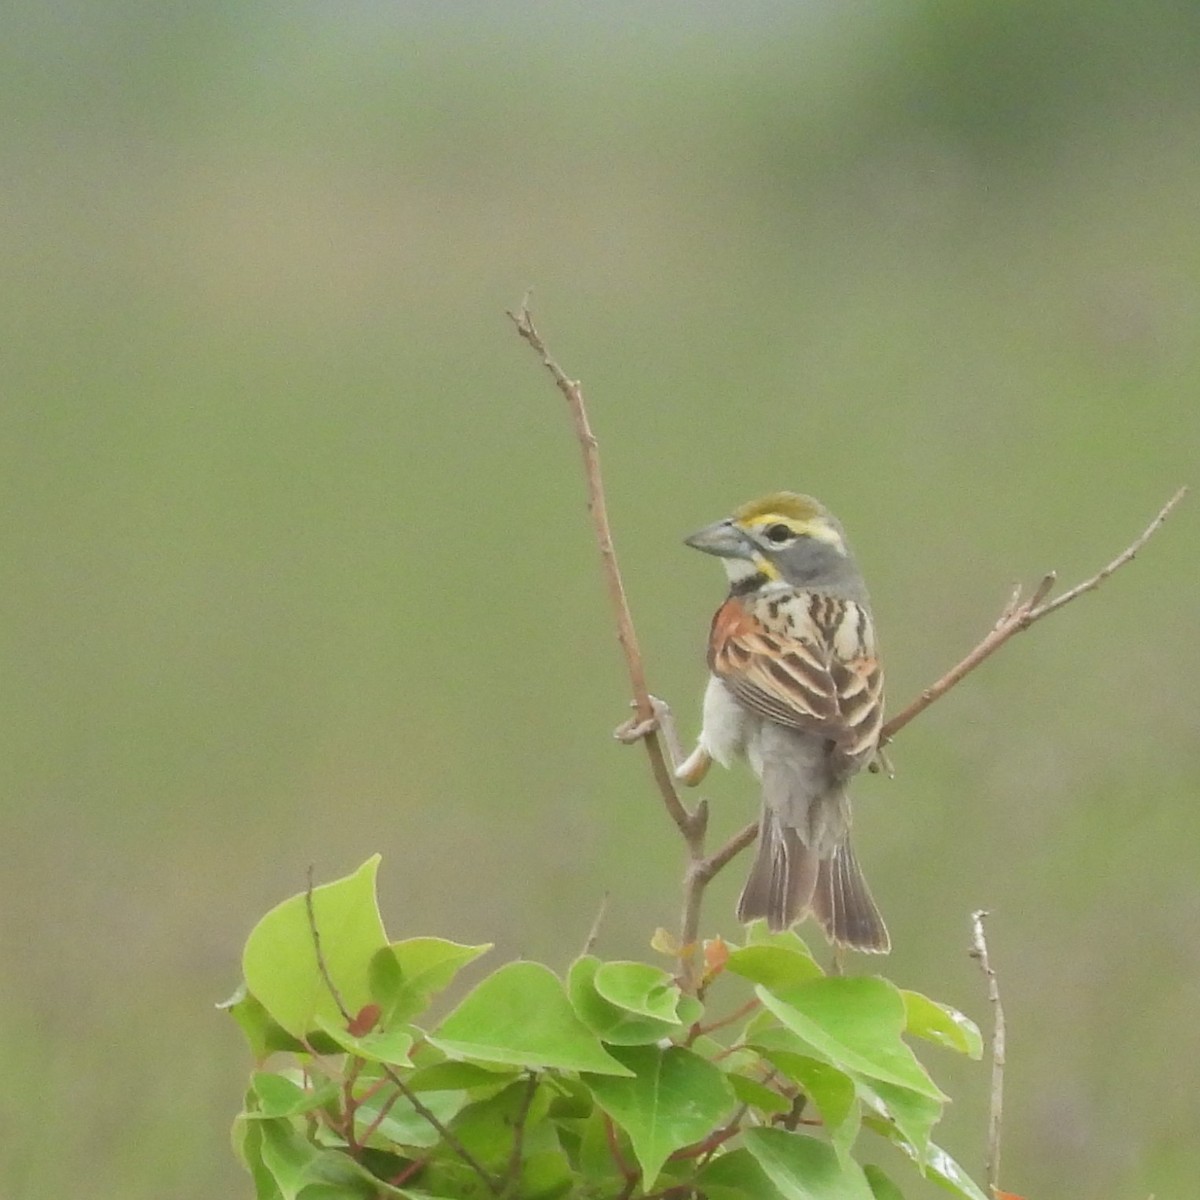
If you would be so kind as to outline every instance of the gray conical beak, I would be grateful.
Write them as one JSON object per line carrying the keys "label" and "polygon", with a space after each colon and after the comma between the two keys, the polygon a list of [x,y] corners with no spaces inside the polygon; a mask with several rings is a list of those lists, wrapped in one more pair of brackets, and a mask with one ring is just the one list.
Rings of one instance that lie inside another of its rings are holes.
{"label": "gray conical beak", "polygon": [[691,547],[716,556],[726,558],[749,558],[751,551],[745,535],[729,520],[723,520],[708,526],[685,538],[685,544]]}

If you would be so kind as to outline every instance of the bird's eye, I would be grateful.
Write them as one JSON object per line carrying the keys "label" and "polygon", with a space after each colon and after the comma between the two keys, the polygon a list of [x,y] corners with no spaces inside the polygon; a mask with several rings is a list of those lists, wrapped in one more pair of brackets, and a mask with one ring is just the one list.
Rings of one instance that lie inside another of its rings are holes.
{"label": "bird's eye", "polygon": [[768,526],[764,532],[768,540],[778,545],[793,539],[795,535],[793,530],[785,524],[780,523]]}

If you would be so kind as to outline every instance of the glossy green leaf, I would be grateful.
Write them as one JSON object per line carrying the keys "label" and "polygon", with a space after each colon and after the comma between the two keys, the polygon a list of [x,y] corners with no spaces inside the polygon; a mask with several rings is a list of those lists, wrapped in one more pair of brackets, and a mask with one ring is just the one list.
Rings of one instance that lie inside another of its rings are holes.
{"label": "glossy green leaf", "polygon": [[[583,1022],[604,1042],[613,1045],[641,1045],[652,1044],[664,1038],[678,1035],[679,1025],[677,1019],[665,1020],[636,1014],[620,1007],[601,996],[594,985],[595,976],[601,965],[600,960],[586,955],[573,963],[568,974],[567,989],[574,1010]],[[687,997],[680,1008],[696,1004],[693,998]],[[703,1011],[698,1007],[687,1011]]]}
{"label": "glossy green leaf", "polygon": [[[335,1023],[340,1019],[339,1009],[319,969],[305,893],[282,902],[263,917],[249,935],[243,955],[243,971],[249,991],[281,1027],[300,1039],[314,1026],[317,1015]],[[351,1012],[356,1012],[370,1001],[369,966],[372,957],[387,941],[376,903],[375,878],[380,857],[374,856],[349,877],[312,889],[312,907],[328,977]]]}
{"label": "glossy green leaf", "polygon": [[874,1200],[904,1200],[901,1191],[879,1167],[871,1164],[864,1167],[864,1171],[871,1189]]}
{"label": "glossy green leaf", "polygon": [[942,1114],[942,1103],[914,1091],[876,1080],[863,1081],[862,1088],[868,1101],[877,1107],[880,1103],[917,1156],[918,1164],[922,1163],[928,1148],[930,1133]]}
{"label": "glossy green leaf", "polygon": [[507,1085],[517,1073],[516,1068],[494,1068],[468,1062],[447,1061],[432,1064],[414,1071],[405,1078],[411,1090],[418,1092],[454,1090]]}
{"label": "glossy green leaf", "polygon": [[789,1112],[792,1106],[790,1101],[778,1092],[753,1079],[738,1073],[728,1072],[726,1076],[739,1102],[749,1104],[770,1115]]}
{"label": "glossy green leaf", "polygon": [[619,1075],[629,1074],[628,1069],[607,1053],[594,1033],[577,1017],[566,996],[561,981],[547,968],[531,961],[506,964],[477,986],[427,1039],[449,1057],[533,1068],[544,1067]]}
{"label": "glossy green leaf", "polygon": [[706,1200],[779,1200],[780,1193],[753,1155],[745,1147],[714,1157],[701,1170],[697,1178],[698,1190]]}
{"label": "glossy green leaf", "polygon": [[289,1121],[281,1118],[262,1122],[261,1162],[274,1180],[283,1200],[295,1200],[302,1188],[313,1180],[308,1172],[322,1152],[299,1134]]}
{"label": "glossy green leaf", "polygon": [[778,1068],[784,1076],[799,1086],[816,1107],[839,1157],[845,1158],[856,1139],[860,1125],[860,1112],[855,1080],[843,1071],[829,1063],[798,1052],[803,1043],[785,1030],[777,1030],[763,1036],[755,1046],[771,1064]]}
{"label": "glossy green leaf", "polygon": [[[584,1193],[600,1196],[619,1195],[624,1182],[610,1142],[610,1118],[597,1106],[589,1117],[582,1122],[580,1142],[576,1163]],[[633,1159],[632,1147],[627,1133],[618,1126],[611,1125],[612,1137],[622,1162],[632,1163]]]}
{"label": "glossy green leaf", "polygon": [[321,1083],[312,1091],[281,1074],[268,1072],[256,1072],[251,1078],[251,1089],[257,1101],[257,1111],[246,1115],[267,1119],[299,1115],[314,1110],[338,1099],[338,1087],[330,1082]]}
{"label": "glossy green leaf", "polygon": [[382,1024],[387,1027],[410,1019],[425,1010],[434,996],[448,985],[462,968],[490,949],[490,944],[464,945],[434,937],[421,937],[393,943],[379,950],[372,959],[370,967],[370,986],[373,999],[382,1007]]}
{"label": "glossy green leaf", "polygon": [[273,1177],[262,1161],[262,1149],[263,1137],[261,1123],[255,1120],[248,1120],[246,1114],[242,1114],[234,1122],[232,1133],[233,1144],[235,1152],[250,1173],[254,1186],[255,1200],[280,1200],[280,1193]]}
{"label": "glossy green leaf", "polygon": [[514,1133],[518,1120],[522,1122],[524,1131],[522,1139],[523,1150],[527,1155],[539,1150],[550,1151],[557,1145],[552,1130],[545,1120],[550,1098],[545,1088],[538,1084],[531,1098],[528,1079],[519,1079],[497,1095],[466,1105],[450,1124],[457,1139],[487,1168],[497,1171],[507,1170],[511,1161]]}
{"label": "glossy green leaf", "polygon": [[892,1122],[875,1116],[866,1116],[864,1124],[890,1141],[915,1162],[923,1175],[964,1200],[987,1200],[985,1193],[974,1182],[969,1175],[949,1154],[936,1144],[931,1143],[926,1147],[923,1163],[921,1154]]}
{"label": "glossy green leaf", "polygon": [[629,1135],[647,1187],[654,1182],[669,1154],[710,1134],[734,1104],[734,1094],[724,1074],[710,1062],[681,1047],[634,1046],[614,1049],[613,1053],[634,1074],[634,1078],[620,1079],[590,1076],[585,1079],[600,1105]]}
{"label": "glossy green leaf", "polygon": [[657,968],[637,962],[604,962],[599,964],[593,976],[593,985],[600,996],[620,1009],[676,1025],[680,1024],[676,1009],[681,993],[672,976]]}
{"label": "glossy green leaf", "polygon": [[317,1016],[316,1025],[345,1052],[368,1061],[406,1067],[412,1065],[409,1054],[415,1038],[406,1030],[374,1030],[359,1037],[351,1034],[340,1024]]}
{"label": "glossy green leaf", "polygon": [[[395,1088],[387,1088],[360,1102],[355,1112],[356,1137],[363,1138],[369,1129],[378,1122],[371,1145],[388,1145],[414,1149],[426,1149],[437,1145],[442,1136],[426,1116],[416,1110],[408,1099],[402,1096],[393,1100]],[[470,1102],[466,1091],[439,1091],[421,1097],[423,1105],[444,1127]],[[386,1111],[380,1120],[380,1113],[386,1105]]]}
{"label": "glossy green leaf", "polygon": [[765,921],[756,919],[748,928],[747,945],[780,947],[793,951],[811,959],[814,957],[806,942],[792,930],[774,932],[769,929]]}
{"label": "glossy green leaf", "polygon": [[585,1118],[591,1114],[595,1107],[593,1095],[584,1082],[578,1076],[555,1073],[549,1073],[542,1078],[549,1097],[549,1116],[558,1119],[578,1119]]}
{"label": "glossy green leaf", "polygon": [[914,991],[900,990],[905,1006],[908,1033],[965,1054],[975,1060],[982,1056],[982,1037],[976,1024],[960,1012]]}
{"label": "glossy green leaf", "polygon": [[831,1147],[812,1138],[778,1129],[762,1127],[746,1131],[745,1144],[785,1200],[873,1200],[871,1189],[861,1168],[856,1162],[840,1159]]}
{"label": "glossy green leaf", "polygon": [[520,1195],[523,1200],[557,1200],[571,1192],[575,1182],[575,1173],[562,1149],[536,1150],[524,1154],[520,1175]]}
{"label": "glossy green leaf", "polygon": [[[521,1123],[520,1187],[505,1193],[526,1200],[554,1200],[569,1190],[573,1173],[558,1140],[557,1128],[546,1119],[551,1097],[546,1086],[540,1082],[531,1094],[529,1080],[521,1079],[497,1095],[465,1107],[449,1124],[456,1138],[494,1179],[507,1178],[514,1167],[513,1154],[517,1124]],[[444,1145],[434,1154],[428,1176],[423,1176],[419,1187],[454,1197],[485,1197],[478,1176],[460,1171],[462,1164],[454,1150]]]}
{"label": "glossy green leaf", "polygon": [[731,952],[726,964],[726,970],[759,984],[776,993],[824,976],[821,968],[811,957],[789,946],[777,945],[751,945]]}
{"label": "glossy green leaf", "polygon": [[978,1187],[963,1168],[945,1151],[931,1143],[927,1148],[924,1167],[926,1177],[938,1183],[944,1188],[967,1200],[987,1200],[985,1193]]}
{"label": "glossy green leaf", "polygon": [[868,977],[831,977],[815,980],[788,991],[784,1000],[760,986],[755,990],[761,1000],[783,1023],[822,1058],[848,1072],[906,1087],[942,1102],[946,1099],[924,1070],[902,1038],[905,1021],[904,1004],[896,988],[883,979]]}
{"label": "glossy green leaf", "polygon": [[279,1025],[256,998],[242,984],[230,999],[216,1006],[229,1012],[241,1027],[256,1061],[261,1062],[275,1052],[305,1052],[304,1045]]}

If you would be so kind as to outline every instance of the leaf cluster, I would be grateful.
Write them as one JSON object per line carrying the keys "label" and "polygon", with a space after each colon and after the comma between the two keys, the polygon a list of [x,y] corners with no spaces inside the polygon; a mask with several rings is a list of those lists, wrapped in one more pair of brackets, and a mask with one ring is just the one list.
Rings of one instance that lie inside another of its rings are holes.
{"label": "leaf cluster", "polygon": [[966,1200],[984,1200],[983,1193],[930,1137],[946,1101],[905,1040],[917,1037],[978,1058],[979,1030],[963,1015],[878,977],[827,976],[798,937],[751,931],[747,944],[705,943],[699,992],[685,995],[671,974],[655,965],[580,957],[563,978],[536,962],[509,962],[485,977],[442,1019],[428,1023],[429,1005],[464,967],[488,949],[427,937],[389,942],[375,897],[376,856],[350,876],[288,899],[261,919],[244,947],[244,987],[227,1003],[258,1060],[232,1138],[262,1200],[365,1200],[381,1197],[554,1200],[559,1197],[784,1197],[790,1200],[895,1200],[902,1193],[884,1173],[855,1159],[862,1130],[899,1148],[920,1172]]}

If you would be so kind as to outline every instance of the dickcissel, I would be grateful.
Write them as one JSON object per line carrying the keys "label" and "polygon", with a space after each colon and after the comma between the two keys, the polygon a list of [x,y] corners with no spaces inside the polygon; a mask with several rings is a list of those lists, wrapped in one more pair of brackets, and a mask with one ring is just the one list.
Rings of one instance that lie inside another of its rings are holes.
{"label": "dickcissel", "polygon": [[686,538],[686,544],[722,559],[731,589],[712,619],[707,658],[711,674],[704,699],[703,726],[696,749],[678,768],[677,775],[686,784],[698,784],[714,760],[727,767],[744,755],[762,785],[762,805],[756,858],[737,906],[742,922],[765,916],[771,930],[784,930],[811,911],[833,944],[881,954],[890,950],[890,938],[851,849],[848,782],[876,753],[882,723],[883,681],[867,592],[839,522],[816,500],[796,493],[775,492]]}

